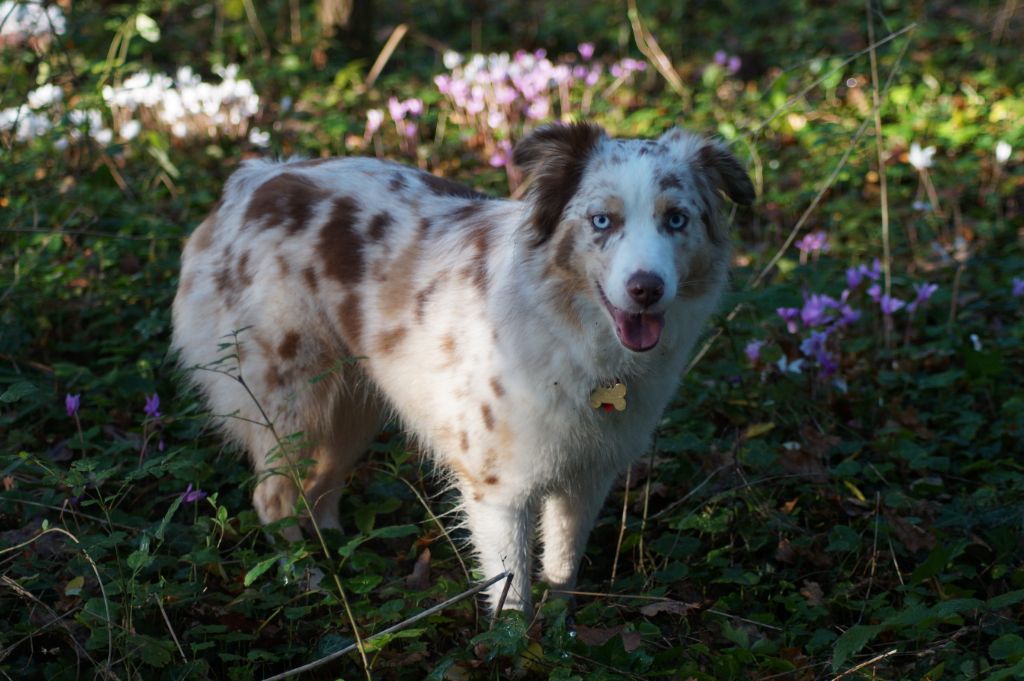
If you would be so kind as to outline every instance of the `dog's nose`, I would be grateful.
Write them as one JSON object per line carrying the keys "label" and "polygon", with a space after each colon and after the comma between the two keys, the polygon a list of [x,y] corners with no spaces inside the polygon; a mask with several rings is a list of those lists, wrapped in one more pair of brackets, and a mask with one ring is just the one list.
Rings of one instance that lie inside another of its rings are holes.
{"label": "dog's nose", "polygon": [[657,275],[649,272],[641,271],[633,274],[627,282],[627,290],[632,299],[645,308],[655,304],[662,299],[664,291],[664,281]]}

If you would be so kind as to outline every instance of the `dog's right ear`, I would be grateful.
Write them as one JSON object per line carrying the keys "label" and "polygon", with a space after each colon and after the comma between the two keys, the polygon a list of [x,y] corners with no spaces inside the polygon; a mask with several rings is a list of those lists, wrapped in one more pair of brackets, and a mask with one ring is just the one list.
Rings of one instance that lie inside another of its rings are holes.
{"label": "dog's right ear", "polygon": [[565,207],[576,192],[588,159],[607,135],[599,125],[583,122],[575,122],[570,124],[549,124],[539,128],[517,144],[513,153],[513,162],[530,178],[527,199],[533,204],[530,220],[535,237],[533,245],[539,245],[550,239],[557,227]]}

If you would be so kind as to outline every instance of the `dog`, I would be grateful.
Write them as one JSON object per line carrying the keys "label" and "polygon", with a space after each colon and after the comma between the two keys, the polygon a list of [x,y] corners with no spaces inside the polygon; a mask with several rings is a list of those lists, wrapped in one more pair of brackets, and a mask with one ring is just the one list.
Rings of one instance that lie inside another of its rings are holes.
{"label": "dog", "polygon": [[[542,546],[540,578],[556,592],[572,592],[588,535],[615,478],[648,447],[659,418],[676,390],[690,353],[727,284],[731,253],[722,195],[743,206],[754,202],[755,190],[746,171],[724,145],[675,128],[656,139],[614,139],[594,123],[578,122],[540,127],[514,147],[513,162],[530,179],[523,201],[492,198],[427,172],[376,159],[356,158],[277,162],[251,159],[230,177],[220,203],[187,240],[173,312],[173,348],[229,437],[247,450],[258,477],[252,501],[263,524],[296,515],[297,479],[281,473],[280,459],[313,461],[302,480],[306,510],[321,528],[340,528],[338,502],[349,470],[393,416],[457,486],[470,538],[485,579],[509,571],[511,583],[502,607],[530,612],[531,543],[536,525]],[[498,608],[502,581],[485,592],[491,609]],[[301,444],[281,450],[282,439],[300,431]],[[283,531],[290,540],[302,536],[298,526]]]}

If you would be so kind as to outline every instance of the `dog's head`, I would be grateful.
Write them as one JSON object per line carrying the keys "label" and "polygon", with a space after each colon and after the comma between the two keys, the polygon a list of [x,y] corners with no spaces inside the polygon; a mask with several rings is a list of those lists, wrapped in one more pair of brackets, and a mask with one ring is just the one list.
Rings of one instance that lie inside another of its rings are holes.
{"label": "dog's head", "polygon": [[622,346],[637,353],[649,350],[658,344],[665,324],[665,313],[674,300],[698,298],[720,290],[726,278],[729,254],[727,227],[720,215],[722,193],[738,204],[750,205],[755,197],[753,185],[738,160],[722,145],[674,128],[656,140],[613,140],[597,125],[579,123],[541,127],[515,148],[514,161],[532,177],[527,200],[531,203],[528,227],[535,248],[543,248],[548,254],[551,275],[562,282],[562,293],[604,308]]}

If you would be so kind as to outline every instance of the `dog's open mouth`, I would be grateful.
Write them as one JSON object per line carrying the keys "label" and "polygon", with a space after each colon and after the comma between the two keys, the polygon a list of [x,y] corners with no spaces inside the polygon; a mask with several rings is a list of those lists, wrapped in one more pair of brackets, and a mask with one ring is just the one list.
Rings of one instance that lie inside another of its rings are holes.
{"label": "dog's open mouth", "polygon": [[612,317],[618,337],[623,346],[635,352],[644,352],[653,349],[658,343],[665,324],[664,313],[631,313],[620,309],[610,303],[602,288],[598,284],[598,290],[605,305]]}

